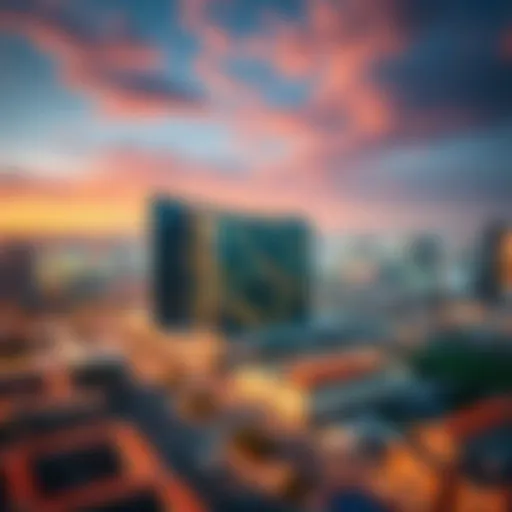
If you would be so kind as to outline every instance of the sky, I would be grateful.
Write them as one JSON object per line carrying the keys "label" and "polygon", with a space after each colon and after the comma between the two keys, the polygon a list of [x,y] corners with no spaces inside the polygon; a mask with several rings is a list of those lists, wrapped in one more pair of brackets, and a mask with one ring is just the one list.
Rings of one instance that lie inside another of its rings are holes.
{"label": "sky", "polygon": [[148,198],[158,191],[219,207],[245,211],[302,214],[322,230],[339,232],[437,230],[457,239],[470,235],[491,218],[512,216],[512,3],[508,0],[0,0],[0,233],[135,233],[144,229]]}

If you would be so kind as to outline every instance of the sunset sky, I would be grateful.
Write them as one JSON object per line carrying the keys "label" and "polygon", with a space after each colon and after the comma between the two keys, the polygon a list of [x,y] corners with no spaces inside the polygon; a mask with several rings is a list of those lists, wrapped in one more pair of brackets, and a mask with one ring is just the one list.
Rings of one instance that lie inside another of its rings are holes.
{"label": "sunset sky", "polygon": [[141,230],[147,198],[157,190],[229,208],[256,211],[301,213],[322,228],[335,231],[437,229],[457,238],[472,233],[489,217],[512,216],[512,2],[505,0],[0,0],[0,233],[127,233]]}

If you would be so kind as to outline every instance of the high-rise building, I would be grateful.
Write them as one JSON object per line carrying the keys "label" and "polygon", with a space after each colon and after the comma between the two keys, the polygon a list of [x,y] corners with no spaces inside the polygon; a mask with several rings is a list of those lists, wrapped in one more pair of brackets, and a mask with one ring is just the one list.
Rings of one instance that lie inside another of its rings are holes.
{"label": "high-rise building", "polygon": [[505,293],[508,295],[512,294],[512,229],[508,229],[504,237],[502,242],[501,255],[501,269],[502,281]]}
{"label": "high-rise building", "polygon": [[33,302],[36,297],[36,286],[35,265],[36,259],[35,248],[29,244],[18,242],[5,242],[0,245],[0,295],[3,300],[15,302],[25,305]]}
{"label": "high-rise building", "polygon": [[442,239],[434,234],[427,233],[423,233],[414,236],[406,242],[404,254],[404,269],[406,273],[407,288],[411,298],[434,313],[439,304],[439,300],[444,292],[445,280],[446,261],[445,247]]}
{"label": "high-rise building", "polygon": [[477,269],[476,284],[476,291],[478,296],[483,300],[489,302],[494,302],[500,300],[512,287],[512,228],[501,222],[495,222],[488,225],[483,234],[480,250],[479,264]]}
{"label": "high-rise building", "polygon": [[192,271],[192,261],[194,253],[198,220],[191,209],[183,204],[164,199],[157,199],[152,206],[152,250],[153,261],[152,284],[154,295],[154,310],[157,322],[165,326],[181,327],[189,325],[194,317],[193,308],[193,296],[198,284]]}
{"label": "high-rise building", "polygon": [[182,327],[203,326],[231,333],[302,321],[308,316],[310,304],[309,281],[310,273],[309,248],[310,230],[302,220],[244,216],[207,211],[164,198],[155,201],[152,206],[153,218],[153,282],[155,315],[159,323],[167,327]]}
{"label": "high-rise building", "polygon": [[417,236],[412,239],[409,248],[409,256],[411,264],[415,267],[417,273],[427,280],[434,280],[438,278],[443,261],[443,250],[442,241],[438,236],[426,234]]}

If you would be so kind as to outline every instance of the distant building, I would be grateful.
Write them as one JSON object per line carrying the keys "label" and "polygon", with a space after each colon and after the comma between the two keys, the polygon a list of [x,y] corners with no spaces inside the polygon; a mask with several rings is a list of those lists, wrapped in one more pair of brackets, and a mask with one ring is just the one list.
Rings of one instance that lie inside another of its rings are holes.
{"label": "distant building", "polygon": [[0,244],[0,297],[1,299],[18,303],[27,306],[31,305],[36,299],[37,290],[35,273],[36,257],[36,250],[32,245],[20,242],[4,242]]}
{"label": "distant building", "polygon": [[512,228],[501,222],[496,222],[489,225],[484,231],[481,242],[479,262],[476,271],[476,292],[479,298],[487,302],[496,302],[503,298],[512,288]]}
{"label": "distant building", "polygon": [[405,241],[403,253],[403,261],[405,288],[407,292],[408,301],[433,314],[439,309],[439,303],[442,296],[445,292],[446,254],[446,249],[442,239],[434,234],[424,233],[412,236]]}
{"label": "distant building", "polygon": [[444,259],[444,248],[441,239],[434,235],[418,235],[411,240],[408,248],[410,264],[414,267],[419,278],[431,283],[437,281],[440,276]]}
{"label": "distant building", "polygon": [[502,280],[505,293],[510,297],[512,294],[512,227],[507,232],[502,241],[501,252],[501,268]]}

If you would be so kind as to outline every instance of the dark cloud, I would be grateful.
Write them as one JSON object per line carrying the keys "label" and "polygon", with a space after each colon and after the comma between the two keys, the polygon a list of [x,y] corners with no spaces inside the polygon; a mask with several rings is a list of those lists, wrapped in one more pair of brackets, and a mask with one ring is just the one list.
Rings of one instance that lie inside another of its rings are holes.
{"label": "dark cloud", "polygon": [[512,21],[512,3],[507,0],[409,0],[402,3],[402,20],[410,36],[409,48],[397,59],[381,62],[375,71],[375,79],[395,98],[398,105],[409,116],[420,116],[432,109],[439,111],[445,109],[448,117],[452,114],[464,115],[470,124],[499,121],[512,115],[512,67],[502,55],[500,48],[504,30]]}
{"label": "dark cloud", "polygon": [[163,101],[167,98],[173,98],[180,99],[187,103],[193,104],[199,101],[200,97],[189,89],[180,86],[158,75],[142,75],[134,73],[114,73],[106,74],[106,78],[128,91],[151,95],[158,98],[159,96]]}
{"label": "dark cloud", "polygon": [[437,108],[458,109],[485,120],[512,115],[512,66],[498,57],[496,47],[492,42],[483,40],[477,45],[473,44],[471,35],[438,30],[413,47],[403,59],[390,63],[383,67],[380,77],[404,109],[418,109]]}
{"label": "dark cloud", "polygon": [[512,196],[512,176],[509,165],[510,145],[512,138],[512,123],[484,131],[470,132],[465,135],[453,135],[449,137],[441,137],[426,144],[422,141],[368,152],[352,162],[352,172],[336,176],[336,185],[360,199],[373,200],[379,197],[394,201],[403,200],[429,202],[443,201],[489,205],[495,203],[506,205]]}

